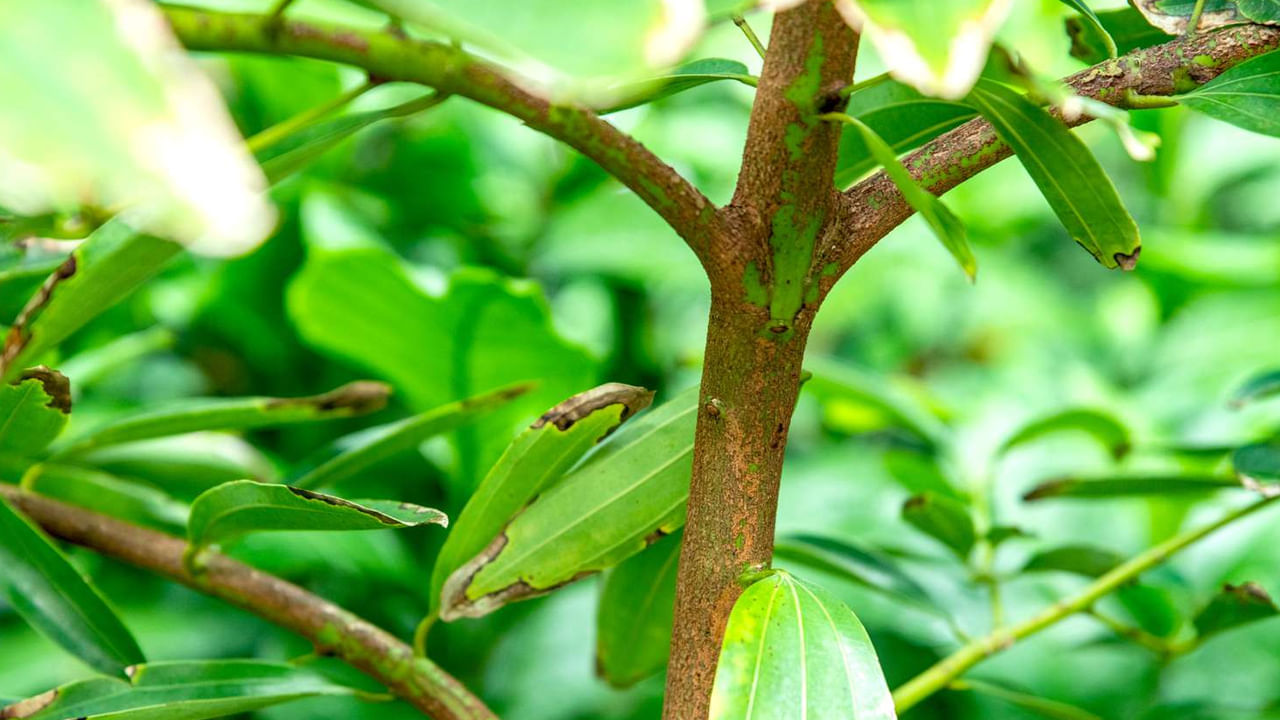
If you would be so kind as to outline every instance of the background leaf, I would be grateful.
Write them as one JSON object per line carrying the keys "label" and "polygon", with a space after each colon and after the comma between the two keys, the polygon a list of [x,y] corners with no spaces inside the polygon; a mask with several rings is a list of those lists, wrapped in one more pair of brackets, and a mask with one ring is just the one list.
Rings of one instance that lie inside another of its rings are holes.
{"label": "background leaf", "polygon": [[24,372],[16,383],[0,386],[0,453],[34,458],[59,435],[67,423],[71,403],[69,383],[60,373],[42,367]]}
{"label": "background leaf", "polygon": [[1112,415],[1100,411],[1087,409],[1074,409],[1060,412],[1033,421],[1021,427],[1002,445],[1001,449],[1004,453],[1018,446],[1038,439],[1046,435],[1067,431],[1081,431],[1095,438],[1118,459],[1124,457],[1129,451],[1131,444],[1128,428]]}
{"label": "background leaf", "polygon": [[[1167,42],[1172,39],[1170,35],[1148,23],[1141,13],[1131,6],[1094,13],[1099,24],[1115,44],[1117,54],[1124,54],[1138,48],[1149,47]],[[1073,17],[1066,20],[1067,32],[1072,41],[1071,55],[1091,65],[1102,62],[1110,57],[1110,48],[1104,37],[1098,34],[1093,24],[1083,17]]]}
{"label": "background leaf", "polygon": [[666,74],[618,88],[615,92],[623,99],[600,111],[599,114],[607,114],[654,102],[706,84],[723,80],[732,80],[755,88],[758,79],[749,73],[747,66],[739,61],[720,58],[705,58],[685,63]]}
{"label": "background leaf", "polygon": [[963,560],[967,558],[977,540],[973,521],[968,509],[963,503],[953,498],[932,493],[924,493],[912,497],[903,505],[902,512],[903,519],[914,527],[937,540],[949,548]]}
{"label": "background leaf", "polygon": [[1156,475],[1132,474],[1126,475],[1058,478],[1041,483],[1023,495],[1023,500],[1032,501],[1053,498],[1105,499],[1109,498],[1209,493],[1224,489],[1241,487],[1236,479],[1213,475]]}
{"label": "background leaf", "polygon": [[1239,585],[1226,584],[1219,594],[1195,616],[1192,622],[1201,640],[1222,632],[1247,624],[1276,617],[1280,612],[1267,592],[1259,584],[1247,582]]}
{"label": "background leaf", "polygon": [[623,562],[606,574],[600,599],[597,620],[596,661],[598,673],[614,687],[628,687],[662,670],[667,665],[673,621],[678,561],[682,545],[682,533],[676,533],[660,540],[651,547]]}
{"label": "background leaf", "polygon": [[1070,545],[1038,552],[1026,561],[1020,572],[1024,573],[1053,571],[1070,573],[1087,577],[1100,577],[1122,563],[1125,558],[1108,549],[1085,545]]}

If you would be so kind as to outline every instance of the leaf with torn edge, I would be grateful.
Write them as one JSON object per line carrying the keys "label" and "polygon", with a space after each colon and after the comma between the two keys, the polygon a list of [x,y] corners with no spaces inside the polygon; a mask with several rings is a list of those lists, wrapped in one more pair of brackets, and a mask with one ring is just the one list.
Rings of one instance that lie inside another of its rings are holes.
{"label": "leaf with torn edge", "polygon": [[[1231,24],[1245,22],[1273,23],[1280,20],[1280,5],[1273,0],[1208,0],[1195,30],[1204,30]],[[1181,35],[1187,31],[1197,0],[1130,0],[1150,24],[1171,35]]]}
{"label": "leaf with torn edge", "polygon": [[463,617],[480,617],[508,603],[546,593],[586,575],[617,565],[683,524],[692,464],[693,435],[697,416],[698,388],[691,388],[626,425],[589,458],[517,514],[497,536],[490,539],[481,552],[454,571],[444,583],[440,617],[447,622]]}
{"label": "leaf with torn edge", "polygon": [[1031,422],[1023,426],[1002,444],[1000,451],[1006,453],[1016,447],[1039,439],[1045,436],[1063,432],[1077,431],[1082,432],[1094,438],[1100,443],[1117,459],[1123,458],[1130,451],[1131,443],[1128,428],[1112,415],[1100,411],[1087,409],[1074,409],[1055,413]]}
{"label": "leaf with torn edge", "polygon": [[1268,497],[1280,494],[1280,439],[1270,441],[1250,444],[1238,448],[1232,455],[1233,466],[1245,487]]}
{"label": "leaf with torn edge", "polygon": [[1086,477],[1066,477],[1049,480],[1041,483],[1023,495],[1023,501],[1035,501],[1053,498],[1101,499],[1211,493],[1225,489],[1240,488],[1240,482],[1234,478],[1215,475],[1179,475],[1129,474],[1125,475]]}
{"label": "leaf with torn edge", "polygon": [[29,520],[21,514],[0,494],[0,592],[9,605],[36,630],[99,672],[123,677],[126,667],[145,661],[144,656],[133,637],[97,589],[88,583],[55,545]]}
{"label": "leaf with torn edge", "polygon": [[223,484],[200,495],[192,505],[187,528],[188,541],[195,548],[222,543],[248,533],[264,531],[304,530],[349,531],[413,527],[425,524],[447,525],[447,517],[439,510],[391,500],[372,500],[350,501],[328,495],[283,485],[242,480]]}
{"label": "leaf with torn edge", "polygon": [[171,406],[140,412],[109,423],[74,441],[72,445],[63,451],[63,455],[72,455],[104,446],[175,435],[206,431],[240,430],[357,416],[383,409],[391,392],[391,387],[381,382],[357,381],[315,396],[288,398],[261,397],[198,399],[179,401]]}
{"label": "leaf with torn edge", "polygon": [[968,557],[976,541],[977,535],[972,517],[966,505],[956,499],[931,493],[923,493],[907,500],[902,509],[903,519],[917,529],[933,538],[949,548],[962,560]]}
{"label": "leaf with torn edge", "polygon": [[123,218],[140,231],[191,245],[194,249],[220,255],[239,254],[257,245],[271,232],[275,217],[261,172],[250,158],[218,92],[176,40],[155,4],[141,0],[45,0],[37,3],[0,3],[0,66],[25,70],[0,74],[0,96],[23,112],[5,113],[0,124],[0,204],[25,216],[76,208],[82,204],[123,211]]}
{"label": "leaf with torn edge", "polygon": [[71,407],[70,382],[61,373],[42,366],[23,371],[15,383],[0,386],[0,453],[29,458],[37,457],[61,433],[67,422]]}
{"label": "leaf with torn edge", "polygon": [[597,617],[596,668],[599,675],[616,688],[628,687],[662,670],[669,658],[677,574],[682,534],[677,533],[662,539],[646,550],[628,559],[606,574],[600,598]]}
{"label": "leaf with torn edge", "polygon": [[460,427],[528,392],[533,385],[525,383],[511,386],[478,396],[451,403],[418,415],[392,423],[363,430],[338,439],[326,452],[327,459],[296,476],[289,484],[308,489],[330,486],[356,477],[381,462],[404,452],[414,450],[427,440]]}
{"label": "leaf with torn edge", "polygon": [[9,379],[100,314],[127,296],[152,277],[182,249],[178,244],[152,237],[137,234],[121,221],[115,220],[105,224],[77,246],[68,259],[47,278],[16,319],[6,335],[0,357],[0,379]]}
{"label": "leaf with torn edge", "polygon": [[1072,238],[1106,267],[1133,270],[1141,250],[1137,225],[1125,208],[1111,181],[1085,144],[1062,123],[1026,97],[998,83],[983,78],[967,98],[992,125],[998,134],[1013,150]]}
{"label": "leaf with torn edge", "polygon": [[487,474],[457,517],[436,560],[432,575],[430,596],[433,607],[438,605],[446,578],[485,548],[518,511],[556,482],[593,447],[633,415],[649,406],[654,394],[644,388],[618,383],[609,383],[575,395],[548,410],[514,440]]}
{"label": "leaf with torn edge", "polygon": [[603,115],[654,102],[706,84],[724,80],[735,81],[754,88],[759,80],[750,74],[746,65],[738,61],[720,58],[706,58],[689,62],[659,76],[616,88],[613,92],[620,99],[597,112]]}
{"label": "leaf with torn edge", "polygon": [[1269,594],[1259,584],[1252,582],[1246,582],[1239,585],[1225,584],[1220,593],[1192,619],[1199,638],[1202,640],[1218,633],[1223,632],[1251,623],[1276,617],[1280,613]]}
{"label": "leaf with torn edge", "polygon": [[894,705],[874,648],[860,621],[850,609],[822,588],[805,583],[780,570],[749,586],[735,602],[727,623],[713,686],[709,720],[742,720],[806,716],[816,718],[849,718],[859,720],[894,720]]}
{"label": "leaf with torn edge", "polygon": [[284,702],[315,696],[352,695],[354,690],[335,684],[319,675],[287,664],[245,660],[202,661],[149,663],[131,668],[129,679],[97,678],[73,682],[0,710],[0,717],[33,720],[62,720],[66,718],[126,720],[203,720],[246,713]]}
{"label": "leaf with torn edge", "polygon": [[1280,138],[1280,52],[1273,51],[1250,59],[1233,67],[1201,86],[1176,98],[1180,104],[1216,119],[1250,131]]}

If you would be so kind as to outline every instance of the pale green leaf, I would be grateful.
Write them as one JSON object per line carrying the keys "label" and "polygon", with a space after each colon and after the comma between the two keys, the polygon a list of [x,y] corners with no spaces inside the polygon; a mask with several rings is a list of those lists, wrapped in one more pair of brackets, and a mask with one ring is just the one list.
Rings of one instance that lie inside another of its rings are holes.
{"label": "pale green leaf", "polygon": [[1021,573],[1044,572],[1062,572],[1091,577],[1099,577],[1109,572],[1124,561],[1124,557],[1111,550],[1088,545],[1071,545],[1051,549],[1037,553],[1027,560],[1021,569]]}
{"label": "pale green leaf", "polygon": [[662,670],[669,657],[679,556],[682,547],[681,534],[677,533],[662,539],[652,547],[623,562],[606,575],[600,599],[597,620],[596,668],[600,675],[616,688],[628,687]]}
{"label": "pale green leaf", "polygon": [[706,84],[724,80],[735,81],[754,88],[759,80],[750,74],[746,65],[738,61],[719,58],[706,58],[689,62],[661,75],[617,88],[614,92],[620,99],[606,108],[599,110],[599,114],[607,114],[654,102]]}
{"label": "pale green leaf", "polygon": [[1001,452],[1007,452],[1014,448],[1052,434],[1075,431],[1085,433],[1094,438],[1106,448],[1118,459],[1127,454],[1132,444],[1127,427],[1112,415],[1101,411],[1086,409],[1072,409],[1049,415],[1024,425],[1005,441],[1001,447]]}
{"label": "pale green leaf", "polygon": [[101,471],[68,465],[45,462],[32,467],[22,479],[24,489],[96,512],[120,518],[136,524],[149,526],[164,530],[182,529],[187,523],[188,507],[155,488],[123,480]]}

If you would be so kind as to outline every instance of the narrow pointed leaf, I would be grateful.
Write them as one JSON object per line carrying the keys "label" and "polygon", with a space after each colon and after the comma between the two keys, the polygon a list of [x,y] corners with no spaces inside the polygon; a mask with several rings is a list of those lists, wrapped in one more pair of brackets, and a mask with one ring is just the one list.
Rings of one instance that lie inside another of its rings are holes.
{"label": "narrow pointed leaf", "polygon": [[854,612],[827,592],[780,571],[749,586],[734,604],[727,624],[713,688],[709,717],[713,720],[742,720],[791,717],[846,718],[853,720],[892,720],[897,714],[872,643]]}
{"label": "narrow pointed leaf", "polygon": [[253,446],[239,437],[217,433],[196,433],[113,445],[87,451],[72,458],[59,458],[59,462],[74,464],[83,468],[102,471],[127,481],[157,489],[178,500],[189,502],[206,490],[233,480],[249,479],[267,482],[276,480],[276,471],[269,459]]}
{"label": "narrow pointed leaf", "polygon": [[1232,458],[1234,467],[1245,486],[1266,496],[1280,494],[1280,441],[1274,440],[1267,442],[1250,444],[1239,448],[1233,454]]}
{"label": "narrow pointed leaf", "polygon": [[132,669],[128,680],[98,678],[70,683],[2,710],[0,717],[33,720],[97,719],[126,720],[200,720],[247,713],[279,703],[315,696],[351,695],[354,690],[337,685],[318,675],[285,664],[243,660],[218,660],[193,662],[163,662],[140,665]]}
{"label": "narrow pointed leaf", "polygon": [[525,384],[504,388],[476,397],[450,403],[430,411],[396,422],[365,430],[339,439],[327,453],[328,458],[295,478],[290,484],[303,488],[315,488],[324,487],[355,478],[375,465],[400,453],[415,449],[430,438],[454,430],[503,405],[528,391],[530,386]]}
{"label": "narrow pointed leaf", "polygon": [[753,87],[757,85],[757,78],[751,75],[746,65],[738,61],[719,58],[707,58],[693,61],[680,66],[663,75],[620,88],[615,91],[621,100],[598,112],[606,114],[654,102],[706,84],[724,80],[731,80]]}
{"label": "narrow pointed leaf", "polygon": [[1042,483],[1023,495],[1025,502],[1054,498],[1105,499],[1114,498],[1209,493],[1225,489],[1241,487],[1239,481],[1233,478],[1211,475],[1126,475],[1090,477],[1069,477],[1050,480]]}
{"label": "narrow pointed leaf", "polygon": [[442,591],[441,618],[447,621],[463,617],[479,617],[507,603],[545,593],[585,575],[612,567],[682,526],[688,493],[698,394],[694,387],[632,421],[593,455],[527,506],[478,554],[456,570],[447,580]]}
{"label": "narrow pointed leaf", "polygon": [[1099,716],[1068,704],[1038,696],[1012,688],[1003,684],[980,680],[964,679],[953,683],[953,689],[968,690],[1002,700],[1010,704],[1028,711],[1038,716],[1052,720],[1103,720]]}
{"label": "narrow pointed leaf", "polygon": [[1000,138],[1011,147],[1072,238],[1108,268],[1134,269],[1140,252],[1140,240],[1137,226],[1120,199],[1113,184],[1085,144],[1057,119],[1022,95],[998,83],[983,79],[976,86],[967,99],[992,124]]}
{"label": "narrow pointed leaf", "polygon": [[71,406],[70,387],[66,377],[43,366],[23,372],[16,384],[0,385],[0,454],[33,457],[45,449],[59,434],[66,425]]}
{"label": "narrow pointed leaf", "polygon": [[184,400],[167,407],[146,411],[111,422],[74,442],[63,454],[74,454],[104,446],[175,435],[206,431],[240,430],[356,416],[376,411],[384,407],[392,389],[383,383],[367,381],[356,381],[316,396],[288,398],[258,397]]}
{"label": "narrow pointed leaf", "polygon": [[1267,399],[1280,394],[1280,370],[1274,370],[1262,373],[1253,377],[1240,387],[1233,396],[1231,401],[1234,406],[1241,407],[1252,402]]}
{"label": "narrow pointed leaf", "polygon": [[1240,585],[1224,585],[1221,591],[1193,620],[1193,624],[1201,639],[1251,623],[1276,617],[1280,613],[1269,594],[1258,583],[1246,582]]}
{"label": "narrow pointed leaf", "polygon": [[1081,21],[1088,25],[1094,36],[1100,39],[1106,51],[1106,56],[1112,58],[1116,57],[1118,53],[1117,44],[1092,8],[1091,9],[1085,0],[1061,0],[1067,5],[1079,13]]}
{"label": "narrow pointed leaf", "polygon": [[937,606],[922,587],[899,567],[893,558],[875,549],[828,537],[801,534],[780,538],[774,550],[775,559],[797,563],[841,577],[868,588],[876,590],[896,599],[904,600],[925,609],[936,610]]}
{"label": "narrow pointed leaf", "polygon": [[904,520],[922,532],[929,535],[949,548],[961,559],[967,558],[976,541],[976,533],[973,521],[968,509],[963,503],[955,499],[930,493],[924,493],[911,498],[904,504],[902,512]]}
{"label": "narrow pointed leaf", "polygon": [[1016,447],[1054,433],[1073,431],[1083,432],[1095,438],[1118,459],[1127,454],[1131,446],[1128,428],[1112,415],[1099,411],[1084,409],[1076,409],[1061,412],[1044,417],[1027,424],[1022,427],[1002,445],[1001,452],[1007,452]]}
{"label": "narrow pointed leaf", "polygon": [[223,542],[251,532],[293,530],[347,531],[413,527],[424,524],[447,525],[447,517],[438,510],[391,500],[367,500],[355,502],[284,485],[259,483],[251,481],[234,481],[204,492],[192,505],[187,534],[190,543],[197,547]]}
{"label": "narrow pointed leaf", "polygon": [[1044,572],[1063,572],[1090,577],[1100,577],[1124,562],[1125,558],[1108,549],[1085,545],[1071,545],[1039,552],[1030,558],[1021,569],[1021,573]]}
{"label": "narrow pointed leaf", "polygon": [[678,564],[681,547],[681,533],[676,533],[661,540],[652,547],[623,562],[606,575],[598,609],[596,663],[598,673],[615,688],[628,687],[662,670],[669,657]]}
{"label": "narrow pointed leaf", "polygon": [[[1202,86],[1178,98],[1181,104],[1217,119],[1257,133],[1280,138],[1280,52],[1273,51],[1236,65]],[[1280,13],[1280,3],[1276,6]]]}
{"label": "narrow pointed leaf", "polygon": [[188,507],[166,495],[158,489],[122,480],[103,472],[80,467],[53,463],[42,463],[30,469],[23,477],[23,487],[38,494],[138,524],[165,530],[181,529],[187,524]]}
{"label": "narrow pointed leaf", "polygon": [[20,514],[0,494],[0,588],[6,601],[34,628],[94,669],[107,674],[123,676],[125,668],[145,660],[135,640],[98,591],[86,581],[67,559],[36,526]]}
{"label": "narrow pointed leaf", "polygon": [[1106,32],[1106,36],[1099,35],[1093,23],[1085,17],[1073,17],[1066,20],[1067,33],[1072,42],[1071,55],[1091,65],[1100,63],[1113,56],[1108,37],[1114,45],[1116,54],[1125,54],[1135,49],[1155,46],[1171,40],[1172,36],[1148,23],[1141,13],[1132,7],[1127,7],[1094,13],[1099,25]]}
{"label": "narrow pointed leaf", "polygon": [[642,388],[618,383],[609,383],[571,397],[551,408],[515,439],[491,469],[459,514],[436,560],[432,576],[431,595],[433,606],[439,603],[444,584],[451,574],[485,548],[524,506],[555,483],[594,446],[635,413],[649,406],[654,394]]}

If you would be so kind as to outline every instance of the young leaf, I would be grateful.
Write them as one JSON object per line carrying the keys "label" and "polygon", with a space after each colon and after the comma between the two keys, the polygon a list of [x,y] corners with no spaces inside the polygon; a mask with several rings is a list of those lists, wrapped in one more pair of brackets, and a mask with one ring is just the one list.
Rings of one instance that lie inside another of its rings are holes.
{"label": "young leaf", "polygon": [[305,530],[347,531],[413,527],[424,524],[447,525],[447,517],[438,510],[391,500],[351,501],[284,485],[260,483],[244,480],[224,484],[202,493],[192,505],[187,530],[188,539],[193,548],[224,542],[247,533],[263,531]]}
{"label": "young leaf", "polygon": [[785,717],[852,718],[858,720],[892,720],[897,715],[873,645],[854,612],[824,590],[801,582],[780,570],[748,587],[735,603],[727,624],[713,688],[709,717],[713,720],[742,720]]}
{"label": "young leaf", "polygon": [[821,536],[803,534],[781,538],[774,548],[775,559],[801,564],[841,577],[899,600],[905,600],[923,609],[936,610],[937,606],[924,589],[898,566],[893,558],[873,548],[859,546],[849,542]]}
{"label": "young leaf", "polygon": [[885,171],[911,207],[920,214],[946,249],[957,261],[971,281],[975,278],[977,269],[976,260],[968,243],[963,225],[939,199],[919,186],[911,175],[898,159],[893,149],[863,121],[844,113],[828,113],[820,118],[845,123],[859,132],[870,153]]}
{"label": "young leaf", "polygon": [[356,381],[316,396],[289,398],[255,397],[224,399],[196,399],[180,401],[169,406],[141,412],[107,424],[77,440],[61,454],[73,455],[104,446],[175,435],[206,431],[240,430],[356,416],[377,411],[385,405],[392,388],[382,383],[367,381]]}
{"label": "young leaf", "polygon": [[1044,417],[1023,426],[1001,446],[1001,452],[1006,452],[1018,446],[1055,433],[1074,430],[1084,432],[1098,440],[1117,459],[1124,458],[1131,446],[1128,428],[1112,415],[1099,411],[1084,409],[1076,409],[1061,412]]}
{"label": "young leaf", "polygon": [[531,385],[523,384],[504,388],[476,397],[454,402],[400,421],[364,430],[337,440],[328,453],[328,459],[295,478],[290,484],[298,487],[311,489],[333,485],[356,477],[378,463],[396,455],[416,448],[429,438],[454,430],[503,405],[528,391]]}
{"label": "young leaf", "polygon": [[20,514],[0,494],[0,590],[10,606],[38,631],[94,669],[107,674],[123,676],[126,667],[145,661],[135,640],[98,591],[85,580],[67,559],[35,525]]}
{"label": "young leaf", "polygon": [[693,61],[680,66],[665,74],[619,88],[614,91],[620,100],[606,108],[599,110],[599,114],[607,114],[654,102],[706,84],[723,80],[732,80],[754,88],[758,79],[749,73],[747,66],[738,61],[719,58],[707,58]]}
{"label": "young leaf", "polygon": [[545,593],[585,575],[614,566],[683,525],[691,468],[698,393],[693,387],[632,422],[603,445],[596,453],[532,502],[475,556],[452,573],[443,586],[441,616],[446,622],[462,617],[480,617],[507,603]]}
{"label": "young leaf", "polygon": [[518,511],[561,478],[585,454],[631,416],[647,407],[652,401],[653,393],[642,388],[618,383],[609,383],[571,397],[548,410],[514,440],[485,477],[458,516],[436,560],[432,575],[430,596],[433,606],[438,605],[445,582],[452,573],[485,548]]}
{"label": "young leaf", "polygon": [[34,260],[20,255],[18,259],[7,259],[0,271],[0,323],[7,324],[12,322],[45,280],[65,260],[65,256],[43,257]]}
{"label": "young leaf", "polygon": [[[27,70],[0,75],[0,95],[23,112],[7,113],[0,127],[0,204],[26,216],[88,204],[102,208],[125,208],[125,218],[137,229],[221,254],[235,254],[252,248],[268,235],[274,222],[273,209],[262,193],[266,186],[213,86],[175,40],[155,4],[139,0],[45,0],[36,4],[0,3],[0,66]],[[92,68],[92,81],[86,81],[85,68]]]}
{"label": "young leaf", "polygon": [[1280,53],[1274,51],[1242,62],[1192,91],[1177,98],[1180,103],[1214,118],[1254,132],[1280,138]]}
{"label": "young leaf", "polygon": [[1135,475],[1084,477],[1064,477],[1043,482],[1023,495],[1023,500],[1032,501],[1053,498],[1106,499],[1111,498],[1208,493],[1229,488],[1239,488],[1240,484],[1236,479],[1214,475]]}
{"label": "young leaf", "polygon": [[1013,150],[1073,239],[1092,254],[1100,263],[1109,268],[1134,269],[1140,252],[1140,240],[1136,224],[1123,205],[1112,183],[1085,144],[1057,119],[1022,95],[998,83],[985,79],[978,82],[967,99],[993,126],[998,134]]}
{"label": "young leaf", "polygon": [[660,671],[667,664],[673,622],[678,562],[681,549],[681,533],[676,533],[661,540],[646,550],[623,562],[606,575],[598,609],[596,659],[597,672],[614,687],[623,688],[628,687]]}
{"label": "young leaf", "polygon": [[1116,42],[1112,37],[1097,15],[1084,0],[1061,0],[1067,5],[1078,12],[1082,21],[1088,24],[1093,35],[1100,39],[1107,52],[1107,57],[1112,58],[1117,57],[1118,51]]}
{"label": "young leaf", "polygon": [[952,683],[952,688],[958,690],[968,690],[1002,700],[1012,705],[1029,711],[1038,716],[1052,720],[1103,720],[1099,716],[1067,704],[1041,697],[1009,687],[1003,684],[966,678]]}
{"label": "young leaf", "polygon": [[29,458],[37,455],[55,439],[65,426],[71,407],[70,387],[66,377],[57,372],[42,366],[22,372],[17,382],[9,385],[0,385],[0,454],[11,454]]}
{"label": "young leaf", "polygon": [[911,497],[904,505],[902,512],[904,520],[922,532],[932,537],[948,547],[962,560],[967,558],[976,540],[976,533],[973,521],[968,509],[963,503],[955,499],[930,493],[925,493]]}
{"label": "young leaf", "polygon": [[1280,612],[1267,592],[1258,583],[1246,582],[1240,585],[1225,584],[1220,593],[1203,609],[1193,618],[1193,624],[1197,632],[1199,639],[1203,640],[1215,634],[1233,629],[1243,625],[1276,617]]}
{"label": "young leaf", "polygon": [[1051,572],[1063,572],[1090,577],[1100,577],[1124,562],[1124,558],[1117,553],[1108,549],[1085,545],[1070,545],[1040,552],[1031,557],[1024,565],[1020,572],[1025,573],[1053,571]]}
{"label": "young leaf", "polygon": [[1280,370],[1273,370],[1255,375],[1236,391],[1231,400],[1232,406],[1241,407],[1249,403],[1269,398],[1280,394]]}
{"label": "young leaf", "polygon": [[1245,486],[1266,496],[1270,496],[1280,493],[1280,441],[1256,443],[1243,446],[1234,452],[1232,458],[1234,467]]}
{"label": "young leaf", "polygon": [[1072,42],[1071,55],[1090,65],[1101,63],[1111,57],[1127,53],[1135,49],[1154,46],[1171,40],[1172,36],[1149,24],[1140,12],[1131,7],[1117,9],[1095,13],[1098,23],[1105,32],[1106,36],[1098,35],[1093,22],[1083,17],[1073,17],[1066,20],[1067,33]]}
{"label": "young leaf", "polygon": [[0,380],[12,379],[24,367],[104,311],[121,300],[154,275],[181,249],[179,245],[152,237],[136,234],[119,220],[107,223],[83,241],[44,283],[9,329],[0,356]]}
{"label": "young leaf", "polygon": [[350,695],[354,690],[337,685],[318,675],[286,664],[244,660],[216,660],[185,662],[161,662],[139,665],[131,669],[129,679],[97,678],[71,683],[0,710],[0,717],[33,720],[62,720],[66,718],[126,720],[200,720],[247,713],[279,703],[320,695]]}

